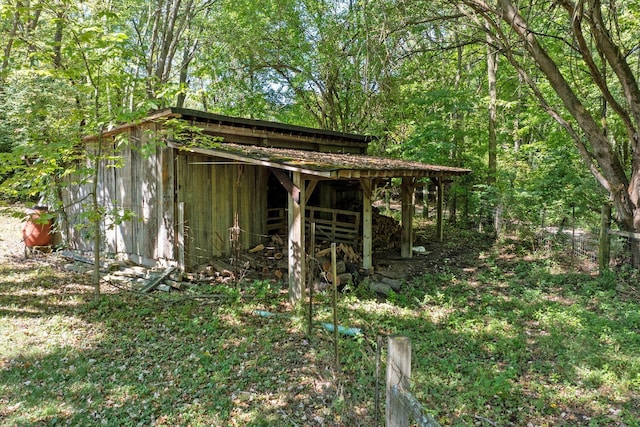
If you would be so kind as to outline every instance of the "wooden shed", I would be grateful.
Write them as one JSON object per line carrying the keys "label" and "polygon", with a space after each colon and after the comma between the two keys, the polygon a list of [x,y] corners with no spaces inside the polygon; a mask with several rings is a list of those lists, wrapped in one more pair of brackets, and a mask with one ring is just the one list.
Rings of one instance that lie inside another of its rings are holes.
{"label": "wooden shed", "polygon": [[[179,108],[168,108],[145,118],[84,139],[89,154],[101,152],[98,185],[98,199],[107,213],[103,226],[105,251],[118,254],[143,266],[176,265],[188,270],[219,256],[227,256],[235,249],[247,249],[258,244],[269,234],[284,230],[288,246],[290,299],[294,302],[302,297],[305,268],[305,223],[318,222],[329,238],[338,241],[348,241],[361,238],[363,268],[372,267],[372,192],[377,181],[402,178],[402,256],[410,258],[412,241],[413,189],[417,179],[427,177],[437,180],[441,200],[442,180],[471,172],[465,169],[369,156],[365,153],[372,137],[263,121],[238,118]],[[66,202],[70,221],[79,225],[85,199],[91,191],[91,183],[70,188]],[[70,242],[76,249],[90,251],[93,243],[82,227],[74,227]],[[361,202],[359,211],[337,208],[355,197]],[[230,239],[230,232],[238,234]]]}

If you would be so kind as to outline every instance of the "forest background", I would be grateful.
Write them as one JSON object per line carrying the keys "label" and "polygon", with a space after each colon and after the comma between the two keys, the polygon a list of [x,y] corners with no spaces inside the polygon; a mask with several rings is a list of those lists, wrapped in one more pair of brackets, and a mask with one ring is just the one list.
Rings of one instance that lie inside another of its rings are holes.
{"label": "forest background", "polygon": [[[55,207],[64,181],[84,154],[76,149],[82,135],[94,134],[164,106],[178,106],[238,116],[379,136],[372,153],[469,168],[475,173],[458,184],[449,196],[450,209],[467,222],[478,223],[501,211],[501,219],[521,225],[565,222],[570,216],[593,226],[604,202],[611,201],[620,229],[640,232],[638,141],[640,93],[636,80],[640,68],[639,1],[513,1],[445,0],[438,1],[250,0],[107,0],[78,2],[63,0],[0,1],[0,101],[4,107],[0,113],[0,187],[4,198],[45,198]],[[461,208],[450,204],[459,200]]]}
{"label": "forest background", "polygon": [[[65,183],[87,154],[78,149],[82,135],[95,134],[171,105],[233,115],[377,136],[371,153],[473,169],[473,173],[455,183],[448,195],[450,219],[469,226],[488,225],[497,211],[504,225],[517,226],[521,232],[547,224],[598,227],[602,204],[611,203],[618,228],[640,233],[638,130],[640,123],[640,0],[589,0],[374,0],[0,0],[0,200],[43,201],[58,209]],[[362,287],[339,297],[339,321],[366,331],[362,338],[340,340],[341,370],[332,365],[337,358],[327,334],[295,310],[283,306],[279,286],[264,280],[238,286],[203,285],[192,292],[145,295],[113,289],[102,297],[93,293],[86,276],[63,271],[53,256],[22,257],[18,220],[0,214],[0,425],[376,425],[382,413],[375,400],[377,337],[400,333],[412,338],[415,355],[411,387],[421,405],[443,425],[638,425],[640,376],[637,275],[626,270],[590,275],[565,271],[562,257],[504,238],[493,248],[494,239],[462,227],[435,252],[428,271],[385,299]],[[315,321],[330,321],[331,311],[327,294],[318,294]],[[256,315],[256,309],[278,314],[268,318]]]}

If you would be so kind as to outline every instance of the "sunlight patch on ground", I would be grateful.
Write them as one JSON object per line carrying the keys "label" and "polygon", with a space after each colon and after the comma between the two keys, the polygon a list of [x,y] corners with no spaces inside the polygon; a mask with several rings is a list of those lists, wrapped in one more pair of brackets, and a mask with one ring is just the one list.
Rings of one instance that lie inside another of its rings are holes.
{"label": "sunlight patch on ground", "polygon": [[424,310],[422,314],[423,318],[437,325],[445,322],[449,316],[455,312],[454,308],[449,307],[437,306],[426,306],[422,306]]}
{"label": "sunlight patch on ground", "polygon": [[81,319],[69,316],[55,315],[47,317],[5,317],[0,324],[0,357],[6,360],[17,358],[39,358],[58,348],[67,347],[83,350],[94,346],[101,338],[104,332],[99,326],[89,325]]}

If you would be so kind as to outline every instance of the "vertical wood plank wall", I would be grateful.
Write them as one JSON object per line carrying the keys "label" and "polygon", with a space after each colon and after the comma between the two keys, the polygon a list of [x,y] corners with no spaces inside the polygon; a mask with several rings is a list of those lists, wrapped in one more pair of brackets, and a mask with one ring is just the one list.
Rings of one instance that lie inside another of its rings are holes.
{"label": "vertical wood plank wall", "polygon": [[[70,226],[70,244],[72,248],[81,251],[92,251],[92,246],[91,242],[88,238],[88,221],[82,214],[84,209],[84,205],[90,203],[91,183],[81,185],[72,185],[63,195],[64,203],[67,208],[67,213]],[[88,145],[86,154],[90,155],[94,153],[94,147]],[[78,169],[89,167],[88,163],[77,164]],[[70,180],[81,179],[75,176],[69,178]]]}
{"label": "vertical wood plank wall", "polygon": [[141,227],[142,234],[138,235],[137,241],[140,245],[138,254],[142,255],[145,258],[154,258],[158,242],[158,213],[160,209],[158,197],[158,149],[152,149],[145,146],[151,143],[147,131],[149,125],[145,125],[141,130],[141,158],[139,162],[135,163],[135,166],[140,168],[138,174],[142,179],[142,186],[133,187],[137,190],[136,194],[136,204],[142,207],[142,215],[138,218],[138,223]]}
{"label": "vertical wood plank wall", "polygon": [[[102,166],[99,170],[99,183],[103,184],[98,186],[98,198],[103,209],[107,212],[112,212],[117,209],[117,198],[115,193],[116,189],[115,184],[116,180],[115,171],[115,148],[112,143],[104,143],[102,155],[110,159],[104,161]],[[106,251],[113,252],[116,245],[115,233],[105,233],[101,249]],[[107,215],[102,226],[103,231],[111,229],[115,226],[115,218],[111,215]]]}
{"label": "vertical wood plank wall", "polygon": [[[156,144],[154,138],[156,134],[155,123],[140,127],[131,128],[128,132],[128,144],[117,144],[113,141],[105,141],[103,148],[103,155],[116,158],[102,160],[100,164],[98,197],[100,205],[109,213],[102,224],[103,240],[103,251],[122,254],[133,261],[145,265],[155,265],[157,261],[169,261],[175,258],[175,231],[174,150]],[[91,181],[67,193],[68,213],[73,224],[87,224],[82,218],[82,214],[90,209],[88,197],[81,202],[91,191]],[[85,251],[91,251],[91,237],[77,225],[73,233],[74,248]],[[133,219],[126,221],[116,221],[111,213],[121,216],[128,212],[133,213]],[[87,150],[94,155],[98,149],[94,146]],[[93,167],[92,163],[86,166]]]}
{"label": "vertical wood plank wall", "polygon": [[159,184],[158,188],[160,204],[158,211],[158,221],[159,225],[158,238],[159,242],[156,257],[162,259],[178,260],[177,245],[177,234],[178,218],[176,196],[175,175],[175,150],[164,148],[159,151]]}
{"label": "vertical wood plank wall", "polygon": [[189,268],[202,264],[215,257],[230,255],[231,249],[229,238],[229,229],[234,226],[236,214],[241,232],[241,247],[245,249],[259,243],[266,231],[267,179],[267,169],[254,166],[230,164],[227,160],[200,155],[184,153],[178,153],[176,180],[178,184],[178,202],[184,202],[184,210],[186,234],[185,239],[185,266]]}
{"label": "vertical wood plank wall", "polygon": [[[114,171],[116,178],[116,197],[119,202],[120,215],[124,215],[125,211],[131,211],[133,208],[132,183],[135,182],[132,172],[135,169],[131,166],[134,160],[132,151],[130,147],[123,147],[120,152],[121,159],[122,163],[121,167]],[[116,246],[114,249],[116,252],[133,253],[133,225],[132,221],[126,221],[119,224],[116,229]],[[130,141],[135,134],[132,129],[130,136]]]}

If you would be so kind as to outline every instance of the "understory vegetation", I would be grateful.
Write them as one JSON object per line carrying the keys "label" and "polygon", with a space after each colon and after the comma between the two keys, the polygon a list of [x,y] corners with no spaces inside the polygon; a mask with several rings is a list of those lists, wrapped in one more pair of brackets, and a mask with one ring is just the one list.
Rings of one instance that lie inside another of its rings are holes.
{"label": "understory vegetation", "polygon": [[[81,426],[368,426],[384,424],[384,372],[376,373],[378,353],[385,367],[385,335],[407,335],[413,342],[412,392],[428,413],[445,426],[640,426],[640,295],[636,268],[640,268],[639,227],[640,139],[640,1],[495,1],[195,0],[0,1],[0,199],[47,206],[60,225],[66,222],[65,193],[90,182],[96,187],[81,200],[88,226],[80,232],[99,237],[101,223],[146,219],[132,215],[139,206],[111,199],[109,210],[98,201],[99,186],[113,178],[106,172],[142,155],[160,159],[161,140],[129,155],[126,141],[108,139],[112,131],[168,107],[253,119],[370,136],[367,153],[474,171],[451,181],[423,182],[427,208],[416,235],[433,235],[428,203],[436,199],[446,205],[448,229],[442,245],[424,237],[418,265],[400,290],[381,297],[363,281],[338,297],[338,322],[363,331],[358,337],[341,336],[337,364],[331,335],[321,324],[332,320],[331,296],[324,291],[315,296],[314,322],[309,329],[306,306],[289,307],[285,284],[266,281],[193,287],[182,292],[142,294],[103,283],[100,296],[88,276],[63,270],[65,261],[54,253],[24,257],[17,221],[0,214],[0,426],[66,425]],[[613,269],[597,273],[583,266],[576,241],[607,227],[611,210]],[[153,190],[134,174],[127,179],[151,195],[152,203],[167,203],[165,188]],[[88,134],[97,137],[94,154],[80,149]],[[168,175],[146,171],[178,186],[176,168]],[[571,238],[572,255],[564,254],[561,240]],[[270,145],[269,140],[245,136],[242,141]],[[199,134],[191,142],[204,144]]]}
{"label": "understory vegetation", "polygon": [[475,232],[450,230],[448,242],[439,247],[424,272],[403,285],[402,290],[383,299],[360,284],[338,297],[339,324],[363,330],[358,337],[339,337],[340,368],[336,369],[332,336],[320,323],[332,321],[331,294],[316,293],[313,326],[309,335],[306,306],[292,309],[281,284],[261,281],[237,285],[203,285],[181,293],[140,294],[106,286],[103,294],[96,297],[87,277],[63,271],[58,256],[41,254],[25,260],[19,253],[6,253],[0,265],[0,426],[63,425],[86,426],[109,425],[363,426],[384,425],[384,366],[386,351],[382,347],[381,409],[376,415],[376,357],[378,336],[402,334],[412,338],[412,392],[428,412],[443,425],[518,426],[541,425],[640,426],[640,299],[634,273],[607,272],[600,275],[575,272],[564,264],[560,253],[532,251],[515,240],[492,241]]}

